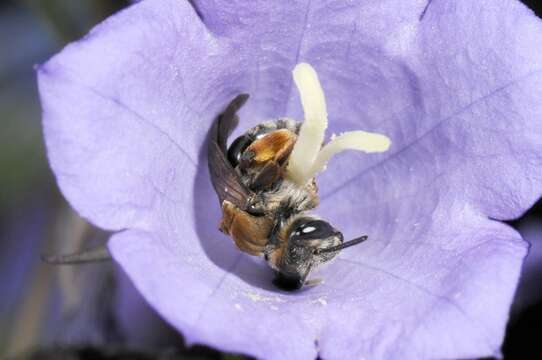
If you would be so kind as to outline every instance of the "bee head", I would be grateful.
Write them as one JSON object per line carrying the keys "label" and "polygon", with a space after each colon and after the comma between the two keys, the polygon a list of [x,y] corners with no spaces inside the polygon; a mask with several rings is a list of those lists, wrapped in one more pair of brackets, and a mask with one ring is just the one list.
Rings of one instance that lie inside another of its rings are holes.
{"label": "bee head", "polygon": [[307,217],[301,217],[293,222],[289,228],[288,240],[286,248],[282,254],[280,260],[275,268],[277,272],[274,284],[278,287],[284,290],[298,290],[303,286],[310,272],[321,264],[331,260],[343,249],[360,243],[368,239],[366,235],[344,242],[342,233],[325,221],[317,218]]}
{"label": "bee head", "polygon": [[275,284],[281,288],[289,290],[294,290],[302,287],[310,271],[321,264],[330,260],[336,256],[340,250],[339,246],[343,243],[343,234],[327,222],[323,220],[311,217],[303,217],[294,221],[289,228],[288,240],[288,244],[278,265],[278,271]]}
{"label": "bee head", "polygon": [[296,221],[292,224],[289,239],[288,253],[292,255],[292,260],[311,258],[314,262],[315,258],[320,263],[330,261],[338,252],[320,252],[325,249],[334,247],[343,243],[343,234],[326,221],[320,219],[308,217],[304,217]]}

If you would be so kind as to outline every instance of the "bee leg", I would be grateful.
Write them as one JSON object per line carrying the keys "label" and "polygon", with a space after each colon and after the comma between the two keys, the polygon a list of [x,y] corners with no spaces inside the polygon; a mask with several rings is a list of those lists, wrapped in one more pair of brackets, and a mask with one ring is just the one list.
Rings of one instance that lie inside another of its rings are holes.
{"label": "bee leg", "polygon": [[282,129],[274,131],[254,140],[249,146],[245,148],[239,158],[239,167],[241,171],[254,167],[258,168],[262,166],[267,162],[272,160],[278,163],[284,163],[294,147],[297,137],[294,133],[288,130]]}
{"label": "bee leg", "polygon": [[253,142],[244,152],[241,156],[239,162],[239,171],[249,177],[251,190],[256,191],[260,191],[268,189],[278,181],[284,177],[286,163],[295,143],[296,137],[292,132],[285,130],[280,130],[267,135],[264,137]]}
{"label": "bee leg", "polygon": [[307,279],[312,269],[313,263],[312,261],[311,261],[308,266],[306,270],[301,279],[301,284],[304,285],[307,281]]}
{"label": "bee leg", "polygon": [[238,163],[240,171],[244,173],[250,166],[256,155],[257,154],[253,151],[249,150],[245,150],[239,157]]}
{"label": "bee leg", "polygon": [[275,214],[273,221],[273,225],[270,230],[268,237],[269,239],[269,243],[276,246],[281,242],[279,235],[280,231],[287,219],[293,215],[292,206],[287,202],[281,204]]}

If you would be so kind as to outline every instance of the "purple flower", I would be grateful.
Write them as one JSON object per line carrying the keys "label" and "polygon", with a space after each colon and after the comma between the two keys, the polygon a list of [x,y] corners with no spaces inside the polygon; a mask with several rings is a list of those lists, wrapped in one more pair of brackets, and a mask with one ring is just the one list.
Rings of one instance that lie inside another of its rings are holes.
{"label": "purple flower", "polygon": [[[326,358],[470,358],[498,354],[526,245],[516,231],[498,221],[520,216],[542,194],[542,56],[542,23],[518,1],[377,1],[355,2],[289,1],[279,5],[274,2],[191,1],[142,1],[99,25],[85,39],[69,46],[39,69],[45,136],[51,165],[65,196],[82,215],[104,229],[119,231],[110,239],[110,249],[149,302],[191,342],[210,344],[225,350],[273,359]],[[245,91],[252,97],[241,112],[240,132],[266,119],[286,116],[302,120],[302,110],[290,73],[300,61],[314,65],[325,91],[331,132],[361,129],[388,135],[393,142],[389,152],[368,156],[352,153],[340,154],[319,177],[321,204],[318,213],[334,223],[349,238],[368,233],[369,241],[342,253],[322,274],[326,282],[306,291],[284,294],[271,285],[272,274],[263,262],[238,251],[230,239],[216,231],[221,212],[208,177],[204,141],[213,119],[234,96]]]}

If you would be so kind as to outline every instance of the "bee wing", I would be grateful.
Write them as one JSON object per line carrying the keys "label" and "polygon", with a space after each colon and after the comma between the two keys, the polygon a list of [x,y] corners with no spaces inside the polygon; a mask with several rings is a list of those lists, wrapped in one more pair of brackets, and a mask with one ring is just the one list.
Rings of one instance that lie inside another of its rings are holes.
{"label": "bee wing", "polygon": [[211,177],[211,181],[219,199],[220,204],[227,200],[241,209],[246,209],[248,205],[248,200],[253,194],[247,187],[242,184],[239,176],[227,159],[226,155],[227,149],[227,139],[237,124],[239,119],[236,113],[248,99],[248,94],[241,94],[237,96],[217,118],[212,126],[208,147],[208,164]]}

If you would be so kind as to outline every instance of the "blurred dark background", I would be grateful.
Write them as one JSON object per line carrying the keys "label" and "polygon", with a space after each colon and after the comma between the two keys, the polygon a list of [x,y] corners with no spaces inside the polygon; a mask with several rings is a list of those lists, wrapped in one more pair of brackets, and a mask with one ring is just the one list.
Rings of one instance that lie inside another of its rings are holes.
{"label": "blurred dark background", "polygon": [[[33,66],[45,61],[67,43],[83,36],[91,27],[130,3],[122,0],[34,0],[0,1],[0,358],[67,359],[186,359],[231,359],[240,357],[201,347],[186,349],[181,338],[154,313],[140,297],[122,271],[114,264],[89,265],[77,267],[53,267],[40,262],[40,254],[73,252],[87,246],[105,242],[108,235],[90,226],[71,210],[59,193],[47,163],[41,131],[40,108]],[[532,245],[514,304],[503,350],[505,358],[542,358],[542,283],[542,209],[540,202],[522,218],[511,222]],[[522,1],[541,17],[542,5],[540,0]]]}

